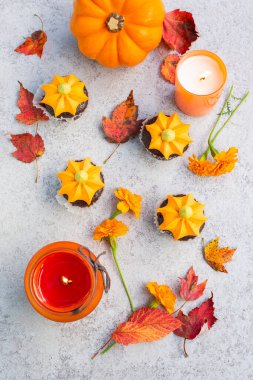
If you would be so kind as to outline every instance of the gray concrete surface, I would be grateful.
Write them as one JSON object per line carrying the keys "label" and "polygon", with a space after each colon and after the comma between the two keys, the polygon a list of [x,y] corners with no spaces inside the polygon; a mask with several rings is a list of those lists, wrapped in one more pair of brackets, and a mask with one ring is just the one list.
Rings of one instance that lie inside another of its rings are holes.
{"label": "gray concrete surface", "polygon": [[[1,303],[1,354],[0,379],[64,380],[93,379],[125,380],[136,379],[213,380],[252,379],[252,188],[252,96],[219,139],[218,148],[227,148],[234,145],[239,148],[239,163],[232,174],[218,178],[197,178],[186,169],[188,154],[201,152],[205,147],[206,138],[230,85],[234,82],[236,94],[242,95],[253,84],[252,24],[253,0],[217,1],[182,0],[167,2],[167,9],[181,8],[193,12],[200,37],[193,47],[212,50],[221,56],[227,64],[229,77],[224,95],[216,109],[208,117],[192,118],[180,114],[183,120],[192,124],[190,133],[194,141],[184,158],[166,162],[157,161],[148,155],[137,139],[122,146],[104,169],[106,187],[103,196],[95,206],[77,215],[70,213],[54,199],[59,184],[55,174],[68,159],[79,159],[90,155],[96,164],[101,164],[114,147],[104,140],[100,127],[101,115],[109,115],[114,106],[128,95],[130,88],[134,89],[136,102],[140,105],[140,118],[152,116],[161,110],[170,113],[177,110],[173,98],[174,88],[159,77],[160,56],[154,51],[145,62],[134,68],[111,70],[100,66],[81,55],[68,27],[72,5],[71,1],[27,0],[1,1],[0,23],[1,27],[0,157],[1,199],[0,217],[1,221],[0,287]],[[129,316],[129,306],[110,255],[102,259],[112,276],[112,289],[92,315],[76,323],[58,324],[43,318],[34,311],[26,299],[23,287],[23,275],[29,259],[40,247],[50,242],[67,239],[85,244],[97,253],[103,248],[92,240],[92,232],[95,225],[108,216],[116,204],[111,192],[118,186],[127,187],[143,195],[143,215],[139,222],[128,216],[123,218],[131,226],[129,235],[121,239],[119,245],[119,258],[136,306],[144,305],[150,300],[144,285],[151,280],[169,284],[177,292],[179,284],[177,278],[183,275],[192,264],[202,280],[208,278],[206,298],[213,291],[218,321],[212,330],[188,344],[189,358],[185,359],[182,353],[182,340],[172,335],[158,342],[114,348],[105,356],[91,362],[90,356],[108,337],[117,324]],[[87,82],[91,102],[85,114],[75,125],[60,125],[53,122],[40,125],[39,130],[45,141],[46,153],[39,161],[39,184],[34,184],[35,166],[18,162],[11,155],[13,148],[4,133],[19,133],[35,129],[15,122],[18,80],[33,92],[41,83],[49,81],[54,73],[67,74],[73,72]],[[229,274],[215,273],[204,261],[201,254],[201,239],[185,242],[176,242],[158,233],[153,224],[154,209],[167,193],[191,192],[206,205],[206,212],[209,218],[203,233],[206,241],[219,235],[222,243],[238,248],[232,263],[227,264]],[[32,17],[35,12],[43,18],[48,40],[43,58],[22,56],[13,51],[25,36],[39,27],[38,19]]]}

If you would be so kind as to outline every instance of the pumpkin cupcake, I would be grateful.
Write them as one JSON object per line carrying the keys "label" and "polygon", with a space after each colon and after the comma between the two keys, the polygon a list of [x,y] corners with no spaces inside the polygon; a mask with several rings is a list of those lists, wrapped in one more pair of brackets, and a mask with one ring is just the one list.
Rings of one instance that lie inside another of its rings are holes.
{"label": "pumpkin cupcake", "polygon": [[85,86],[85,82],[81,82],[75,75],[71,74],[66,76],[60,77],[62,76],[55,75],[51,83],[42,85],[41,88],[44,92],[44,97],[40,101],[40,105],[52,116],[58,119],[78,119],[85,110],[88,104],[88,94],[87,90]]}
{"label": "pumpkin cupcake", "polygon": [[158,227],[161,232],[166,232],[171,235],[172,235],[175,240],[187,240],[192,239],[200,235],[201,232],[204,227],[207,218],[204,214],[204,205],[195,200],[192,194],[186,195],[168,195],[167,199],[162,202],[156,213],[156,223]]}
{"label": "pumpkin cupcake", "polygon": [[103,191],[104,186],[104,180],[103,176],[101,172],[102,168],[95,165],[91,162],[90,158],[86,158],[85,160],[81,161],[69,161],[68,166],[65,171],[57,173],[57,176],[60,180],[63,186],[59,189],[58,194],[63,196],[72,206],[84,207],[88,207],[97,201],[101,195]]}
{"label": "pumpkin cupcake", "polygon": [[157,116],[148,119],[144,121],[141,131],[140,138],[141,141],[149,153],[156,158],[160,160],[169,160],[179,156],[183,156],[184,153],[187,149],[191,141],[188,133],[190,124],[186,124],[182,123],[176,112],[172,116],[168,116],[160,112]]}

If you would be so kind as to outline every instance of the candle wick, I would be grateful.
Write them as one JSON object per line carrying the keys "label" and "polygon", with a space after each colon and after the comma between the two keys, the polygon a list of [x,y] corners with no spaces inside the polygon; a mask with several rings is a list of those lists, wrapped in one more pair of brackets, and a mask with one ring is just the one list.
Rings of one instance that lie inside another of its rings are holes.
{"label": "candle wick", "polygon": [[61,276],[60,281],[61,279],[61,281],[64,285],[68,285],[72,283],[72,280],[71,280],[64,276]]}
{"label": "candle wick", "polygon": [[201,82],[201,80],[205,80],[207,77],[211,75],[211,72],[210,71],[206,71],[202,73],[199,79]]}

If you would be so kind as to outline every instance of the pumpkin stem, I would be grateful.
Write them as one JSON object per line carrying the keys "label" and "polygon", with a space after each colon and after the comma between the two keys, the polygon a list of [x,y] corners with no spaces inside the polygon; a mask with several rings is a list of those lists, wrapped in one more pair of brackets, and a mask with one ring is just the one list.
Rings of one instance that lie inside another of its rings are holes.
{"label": "pumpkin stem", "polygon": [[124,21],[125,21],[123,16],[118,14],[119,13],[111,13],[107,19],[106,21],[106,25],[109,31],[113,33],[117,33],[118,32],[122,29],[124,25]]}

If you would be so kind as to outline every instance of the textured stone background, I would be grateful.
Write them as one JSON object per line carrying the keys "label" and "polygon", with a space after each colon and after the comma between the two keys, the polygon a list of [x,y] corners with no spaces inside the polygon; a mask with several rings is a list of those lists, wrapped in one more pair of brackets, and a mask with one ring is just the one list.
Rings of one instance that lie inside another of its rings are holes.
{"label": "textured stone background", "polygon": [[[177,110],[173,98],[174,88],[159,77],[160,56],[154,51],[146,61],[135,68],[112,70],[100,66],[80,55],[68,26],[73,2],[66,0],[1,1],[0,23],[1,27],[1,122],[0,155],[1,201],[1,290],[1,379],[63,380],[76,379],[168,379],[252,379],[252,219],[252,115],[252,96],[222,135],[218,143],[220,149],[235,145],[239,148],[239,163],[232,174],[218,178],[197,178],[186,169],[188,154],[203,151],[208,134],[223,100],[211,114],[202,118],[192,118],[180,115],[184,121],[192,124],[190,133],[194,141],[185,157],[168,162],[157,161],[147,154],[137,139],[122,146],[104,169],[106,187],[103,196],[95,206],[76,215],[67,212],[55,199],[58,183],[55,173],[70,159],[81,159],[89,155],[97,164],[101,164],[114,147],[105,141],[100,129],[101,116],[110,114],[113,107],[127,96],[132,87],[135,92],[136,103],[140,106],[140,118],[152,116],[161,110],[170,113]],[[130,224],[130,235],[121,239],[119,245],[119,258],[136,305],[141,306],[150,300],[144,285],[151,280],[169,284],[178,292],[178,276],[183,276],[192,264],[202,279],[209,278],[205,299],[213,291],[218,321],[212,330],[188,344],[189,358],[185,359],[182,353],[182,340],[172,335],[158,342],[126,347],[117,347],[95,361],[90,360],[91,355],[107,338],[116,325],[129,316],[129,306],[109,253],[102,261],[107,266],[112,278],[112,289],[92,315],[80,321],[69,324],[60,324],[44,319],[35,312],[27,301],[23,287],[23,275],[29,259],[42,245],[59,240],[71,240],[86,244],[97,253],[102,249],[91,239],[94,226],[111,213],[115,206],[112,192],[119,184],[143,195],[143,214],[140,222],[126,216],[124,220]],[[90,103],[87,112],[77,123],[68,126],[51,123],[40,124],[39,131],[45,140],[46,154],[39,161],[39,184],[34,184],[35,166],[17,162],[11,155],[13,148],[4,134],[8,132],[17,133],[34,130],[15,121],[18,80],[34,92],[41,83],[50,81],[54,72],[63,75],[72,72],[86,81],[90,96]],[[200,36],[193,48],[206,48],[218,53],[227,64],[229,76],[224,96],[233,82],[236,94],[242,95],[253,84],[252,25],[253,0],[167,1],[167,9],[181,8],[193,12]],[[202,235],[208,240],[220,235],[222,244],[238,247],[232,263],[227,265],[229,274],[215,273],[204,261],[201,254],[201,239],[187,242],[176,242],[158,233],[153,224],[153,216],[156,205],[169,193],[193,192],[197,199],[205,203],[209,219]],[[39,21],[32,16],[35,12],[43,18],[48,40],[42,60],[17,54],[13,50],[25,36],[39,27]]]}

